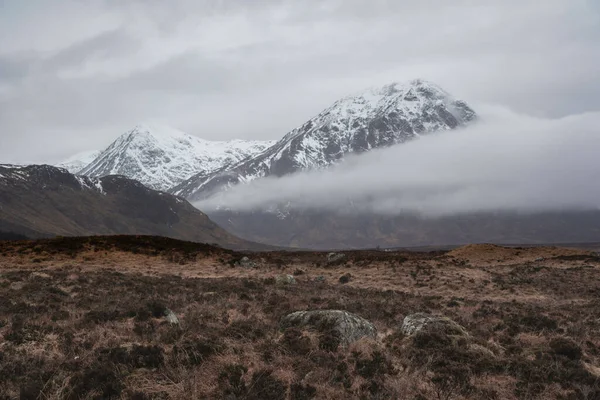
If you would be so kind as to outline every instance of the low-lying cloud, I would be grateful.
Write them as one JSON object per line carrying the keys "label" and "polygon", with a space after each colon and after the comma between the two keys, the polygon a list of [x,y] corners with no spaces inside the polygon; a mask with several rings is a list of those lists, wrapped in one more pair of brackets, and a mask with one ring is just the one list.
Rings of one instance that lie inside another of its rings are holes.
{"label": "low-lying cloud", "polygon": [[525,212],[600,208],[600,186],[596,183],[600,172],[598,153],[600,149],[600,113],[586,113],[558,119],[541,119],[512,113],[504,109],[485,108],[479,122],[465,129],[429,135],[412,142],[347,158],[342,164],[328,170],[307,172],[279,178],[269,178],[238,186],[196,204],[199,209],[209,211],[221,206],[240,211],[250,211],[290,203],[294,208],[362,211],[388,214],[415,213],[425,216],[440,216],[460,213],[498,211],[520,211]]}

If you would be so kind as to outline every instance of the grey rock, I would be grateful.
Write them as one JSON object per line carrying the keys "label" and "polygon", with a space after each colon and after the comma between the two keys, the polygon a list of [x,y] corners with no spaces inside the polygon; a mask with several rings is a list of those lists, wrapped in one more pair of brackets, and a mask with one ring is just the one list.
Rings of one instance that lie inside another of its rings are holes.
{"label": "grey rock", "polygon": [[281,285],[297,284],[296,283],[296,279],[291,275],[287,274],[283,274],[276,277],[275,280],[276,284]]}
{"label": "grey rock", "polygon": [[449,318],[445,317],[423,313],[414,313],[416,314],[407,315],[404,319],[401,327],[401,331],[404,335],[409,336],[421,331],[434,332],[454,336],[468,336],[467,331],[460,325]]}
{"label": "grey rock", "polygon": [[316,310],[312,311],[298,311],[283,317],[280,323],[280,328],[283,330],[291,327],[309,329],[321,332],[335,331],[339,335],[340,343],[345,346],[354,342],[364,337],[376,338],[377,331],[374,325],[366,319],[343,310]]}
{"label": "grey rock", "polygon": [[325,282],[326,278],[324,276],[321,275],[317,276],[314,280],[317,282]]}
{"label": "grey rock", "polygon": [[544,261],[544,258],[543,257],[539,257],[534,260],[536,262]]}
{"label": "grey rock", "polygon": [[337,262],[343,259],[346,255],[342,253],[336,253],[332,252],[327,255],[327,263],[329,264]]}
{"label": "grey rock", "polygon": [[236,266],[239,266],[245,268],[257,268],[258,266],[258,264],[251,260],[250,259],[249,257],[245,256],[235,263]]}
{"label": "grey rock", "polygon": [[171,324],[174,325],[179,325],[179,320],[175,313],[171,310],[167,308],[166,308],[164,312],[165,319]]}

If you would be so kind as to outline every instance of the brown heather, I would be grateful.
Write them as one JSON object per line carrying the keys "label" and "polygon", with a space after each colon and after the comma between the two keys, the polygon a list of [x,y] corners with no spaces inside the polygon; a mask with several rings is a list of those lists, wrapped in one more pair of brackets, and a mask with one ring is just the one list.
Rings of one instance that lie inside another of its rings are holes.
{"label": "brown heather", "polygon": [[[19,242],[0,242],[0,399],[408,399],[600,399],[600,258],[585,250],[556,248],[510,249],[486,245],[473,245],[447,252],[405,252],[349,251],[341,263],[327,265],[327,253],[303,252],[240,253],[158,237],[123,237],[67,238]],[[291,328],[281,333],[278,320],[290,312],[308,309],[343,309],[373,321],[379,332],[377,340],[364,339],[344,348],[337,345],[326,332],[309,332]],[[404,338],[399,330],[404,316],[416,312],[442,314],[464,326],[470,338],[454,340],[431,331]],[[295,274],[295,285],[277,285],[273,278],[281,274]],[[173,326],[163,318],[166,307],[176,313],[181,323]],[[235,263],[245,255],[259,266],[248,270]]]}

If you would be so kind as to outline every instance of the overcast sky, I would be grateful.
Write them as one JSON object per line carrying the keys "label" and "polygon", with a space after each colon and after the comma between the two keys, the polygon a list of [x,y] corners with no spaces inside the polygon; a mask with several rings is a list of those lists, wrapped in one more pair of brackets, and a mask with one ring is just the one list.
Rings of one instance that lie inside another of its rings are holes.
{"label": "overcast sky", "polygon": [[229,139],[233,138],[278,139],[341,96],[368,87],[392,81],[405,81],[419,77],[433,81],[473,105],[498,104],[518,112],[545,118],[556,118],[600,109],[600,3],[596,0],[500,0],[496,1],[438,0],[407,1],[395,0],[278,0],[170,0],[87,0],[0,0],[0,162],[56,162],[78,151],[104,147],[122,133],[139,122],[156,122],[169,125],[206,139]]}

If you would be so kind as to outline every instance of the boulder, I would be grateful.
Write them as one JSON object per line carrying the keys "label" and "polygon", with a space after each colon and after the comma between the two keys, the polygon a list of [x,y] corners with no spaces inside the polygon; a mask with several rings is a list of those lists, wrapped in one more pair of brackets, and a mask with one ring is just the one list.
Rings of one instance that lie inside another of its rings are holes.
{"label": "boulder", "polygon": [[327,263],[330,264],[338,262],[345,258],[346,255],[342,253],[336,253],[332,252],[327,255]]}
{"label": "boulder", "polygon": [[175,313],[171,310],[168,308],[166,308],[164,312],[165,319],[171,324],[174,325],[179,325],[179,320]]}
{"label": "boulder", "polygon": [[293,275],[286,274],[282,274],[284,275],[278,275],[275,279],[276,284],[281,285],[283,285],[296,284],[296,280]]}
{"label": "boulder", "polygon": [[325,282],[326,280],[326,278],[324,276],[320,275],[316,277],[315,276],[314,281],[319,282]]}
{"label": "boulder", "polygon": [[451,336],[468,336],[467,332],[461,325],[446,317],[422,313],[416,313],[405,316],[401,328],[401,332],[408,337],[420,331],[433,332]]}
{"label": "boulder", "polygon": [[239,261],[235,262],[235,266],[239,266],[245,268],[257,268],[258,266],[258,264],[251,260],[247,256],[243,256]]}
{"label": "boulder", "polygon": [[374,325],[370,322],[363,318],[343,310],[316,310],[312,311],[300,311],[292,313],[282,318],[280,325],[281,329],[293,328],[313,330],[322,333],[327,333],[334,332],[342,345],[346,346],[364,337],[376,338],[377,331]]}

